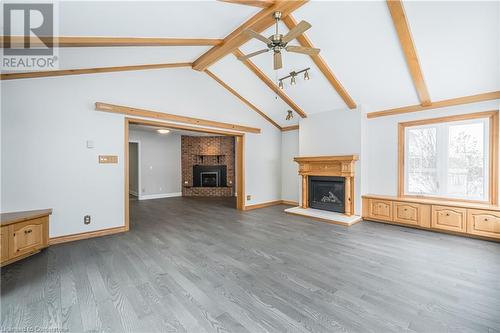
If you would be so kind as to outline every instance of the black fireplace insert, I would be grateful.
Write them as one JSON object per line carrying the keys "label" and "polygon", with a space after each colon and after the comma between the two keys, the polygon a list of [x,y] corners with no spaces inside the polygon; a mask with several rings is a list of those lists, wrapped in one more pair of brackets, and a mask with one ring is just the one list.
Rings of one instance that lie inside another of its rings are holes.
{"label": "black fireplace insert", "polygon": [[345,209],[344,201],[345,201],[345,177],[323,176],[310,176],[309,179],[308,199],[309,207],[312,208],[331,211],[335,212],[344,213]]}
{"label": "black fireplace insert", "polygon": [[193,165],[193,187],[227,187],[227,165]]}

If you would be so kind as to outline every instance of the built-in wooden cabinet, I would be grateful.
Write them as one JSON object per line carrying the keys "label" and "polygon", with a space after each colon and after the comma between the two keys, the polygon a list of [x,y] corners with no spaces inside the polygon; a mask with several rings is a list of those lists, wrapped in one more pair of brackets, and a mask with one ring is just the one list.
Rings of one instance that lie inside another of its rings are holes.
{"label": "built-in wooden cabinet", "polygon": [[432,205],[432,216],[431,225],[433,228],[458,232],[466,232],[466,224],[467,214],[466,209],[457,207],[442,206],[436,205]]}
{"label": "built-in wooden cabinet", "polygon": [[24,255],[28,253],[36,251],[47,246],[47,234],[46,230],[48,225],[48,217],[43,217],[11,225],[11,230],[12,236],[10,239],[11,243],[9,246],[11,258],[12,257]]}
{"label": "built-in wooden cabinet", "polygon": [[467,217],[467,233],[488,237],[500,238],[500,212],[481,210],[473,209],[469,209]]}
{"label": "built-in wooden cabinet", "polygon": [[430,210],[428,206],[414,203],[402,202],[392,202],[394,214],[394,222],[412,225],[426,227],[430,227]]}
{"label": "built-in wooden cabinet", "polygon": [[1,253],[0,254],[1,258],[1,262],[7,261],[9,257],[9,231],[8,233],[9,227],[7,226],[0,228],[0,249]]}
{"label": "built-in wooden cabinet", "polygon": [[485,204],[445,201],[428,199],[367,195],[363,197],[363,218],[376,221],[383,222],[392,223],[439,231],[468,234],[493,239],[500,239],[500,207]]}
{"label": "built-in wooden cabinet", "polygon": [[370,217],[376,218],[379,219],[392,219],[392,203],[391,201],[375,199],[370,199],[369,202],[369,213]]}
{"label": "built-in wooden cabinet", "polygon": [[16,261],[36,253],[48,246],[49,228],[49,216],[52,210],[38,210],[25,212],[5,213],[1,214],[1,236],[0,240],[1,256],[1,264],[2,266]]}

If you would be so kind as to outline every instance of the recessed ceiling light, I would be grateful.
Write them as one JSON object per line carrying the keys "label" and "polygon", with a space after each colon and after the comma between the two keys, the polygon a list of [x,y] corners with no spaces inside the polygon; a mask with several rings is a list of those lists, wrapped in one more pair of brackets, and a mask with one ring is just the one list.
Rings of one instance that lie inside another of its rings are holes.
{"label": "recessed ceiling light", "polygon": [[166,129],[158,129],[157,132],[161,134],[166,134],[170,132],[170,130]]}

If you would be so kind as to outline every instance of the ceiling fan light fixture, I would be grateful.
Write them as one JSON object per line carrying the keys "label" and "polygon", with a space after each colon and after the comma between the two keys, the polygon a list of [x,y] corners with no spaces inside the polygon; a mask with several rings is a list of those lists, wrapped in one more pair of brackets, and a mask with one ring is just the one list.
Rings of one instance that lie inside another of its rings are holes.
{"label": "ceiling fan light fixture", "polygon": [[289,42],[297,38],[310,28],[311,28],[311,24],[305,21],[301,21],[292,28],[284,35],[279,33],[279,23],[282,18],[283,13],[277,11],[272,14],[275,21],[275,33],[269,37],[266,37],[257,32],[250,29],[245,29],[243,32],[247,37],[256,39],[266,44],[267,48],[259,51],[253,52],[249,54],[240,56],[237,58],[241,61],[243,61],[268,51],[274,51],[273,62],[274,71],[282,68],[282,56],[281,51],[284,50],[288,52],[292,52],[302,54],[314,55],[319,53],[321,50],[316,48],[288,45]]}

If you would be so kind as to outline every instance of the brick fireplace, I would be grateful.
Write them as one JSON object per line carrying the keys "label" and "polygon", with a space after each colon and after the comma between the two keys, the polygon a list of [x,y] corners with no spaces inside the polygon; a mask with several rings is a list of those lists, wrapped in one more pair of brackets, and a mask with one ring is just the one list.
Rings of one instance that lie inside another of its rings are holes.
{"label": "brick fireplace", "polygon": [[234,196],[235,170],[235,146],[234,137],[224,136],[211,136],[207,137],[193,136],[181,136],[182,166],[182,195],[189,197],[203,196],[207,197],[229,197]]}

